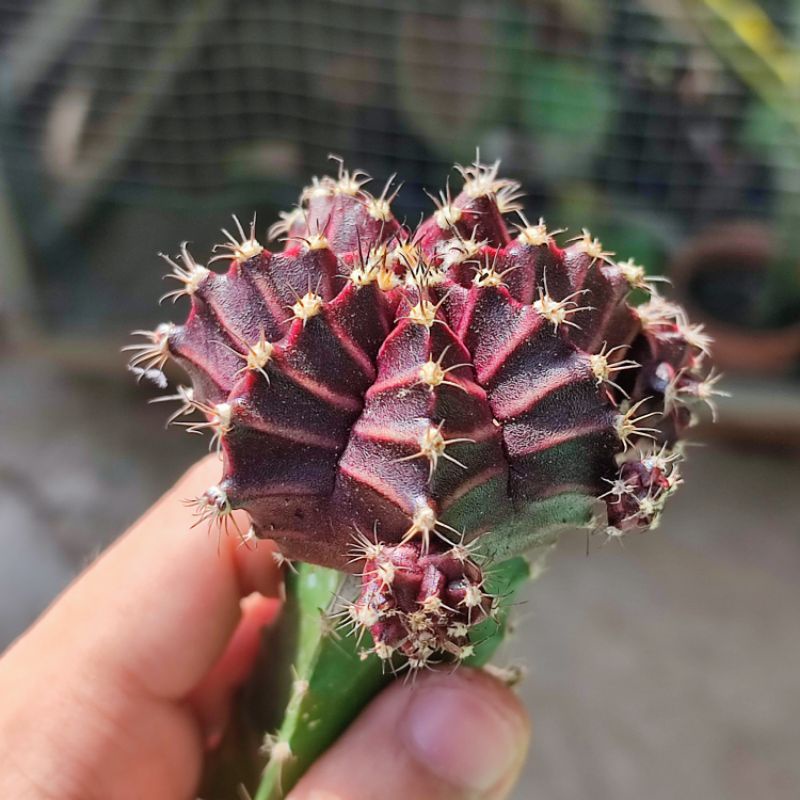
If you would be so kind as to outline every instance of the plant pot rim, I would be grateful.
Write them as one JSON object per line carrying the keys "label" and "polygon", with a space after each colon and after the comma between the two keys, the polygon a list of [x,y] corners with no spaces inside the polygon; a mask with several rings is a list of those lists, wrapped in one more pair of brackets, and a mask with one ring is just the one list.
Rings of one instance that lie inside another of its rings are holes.
{"label": "plant pot rim", "polygon": [[692,276],[698,273],[702,265],[705,271],[713,272],[725,269],[725,257],[728,253],[732,260],[748,262],[754,272],[765,272],[775,252],[774,236],[769,226],[762,222],[751,220],[732,220],[712,226],[699,234],[680,248],[671,262],[669,274],[678,298],[694,318],[705,324],[715,341],[715,359],[723,368],[755,372],[778,371],[791,366],[800,355],[800,320],[772,329],[755,329],[738,326],[715,317],[696,303],[689,289]]}

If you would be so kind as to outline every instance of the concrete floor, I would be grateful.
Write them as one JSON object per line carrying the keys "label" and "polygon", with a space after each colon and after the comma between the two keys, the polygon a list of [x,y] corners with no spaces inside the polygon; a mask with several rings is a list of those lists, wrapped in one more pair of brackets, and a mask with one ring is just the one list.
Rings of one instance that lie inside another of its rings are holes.
{"label": "concrete floor", "polygon": [[[800,458],[730,449],[717,446],[693,450],[684,488],[672,502],[660,531],[603,547],[596,540],[587,559],[583,536],[563,540],[545,575],[527,591],[527,602],[519,609],[518,632],[503,659],[528,664],[529,676],[520,689],[535,721],[535,744],[517,800],[745,800],[796,800],[800,795],[800,514]],[[173,431],[163,433],[164,408],[145,404],[146,391],[133,391],[125,379],[103,380],[64,374],[45,362],[0,360],[0,493],[5,522],[0,531],[0,648],[26,627],[83,563],[135,518],[204,449],[201,442]]]}
{"label": "concrete floor", "polygon": [[548,571],[527,593],[530,613],[513,648],[531,668],[522,691],[535,723],[535,745],[518,798],[620,800],[646,799],[749,800],[796,800],[800,794],[800,511],[793,497],[800,475],[800,461],[710,448],[696,451],[685,471],[686,485],[673,500],[660,530],[618,546],[594,547],[588,560],[580,537],[562,541]]}

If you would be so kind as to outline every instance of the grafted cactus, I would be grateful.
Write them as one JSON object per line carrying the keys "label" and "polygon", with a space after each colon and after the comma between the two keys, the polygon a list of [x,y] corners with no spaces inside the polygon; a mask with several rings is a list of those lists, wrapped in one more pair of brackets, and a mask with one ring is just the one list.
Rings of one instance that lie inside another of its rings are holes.
{"label": "grafted cactus", "polygon": [[[316,178],[302,193],[300,205],[269,230],[272,238],[282,237],[283,250],[270,252],[239,225],[213,259],[229,265],[223,275],[195,261],[185,244],[171,266],[179,285],[167,298],[189,297],[191,308],[184,324],[162,324],[134,349],[133,370],[164,383],[161,368],[173,357],[192,380],[172,397],[181,404],[171,419],[195,431],[207,429],[222,455],[222,479],[196,501],[199,515],[225,521],[234,509],[246,509],[253,523],[246,537],[274,538],[285,558],[359,574],[361,585],[343,609],[343,623],[356,631],[364,659],[417,670],[439,660],[471,660],[476,650],[473,630],[502,617],[502,598],[488,586],[485,563],[519,565],[519,555],[551,545],[561,529],[581,527],[615,537],[657,524],[665,501],[680,483],[681,437],[691,421],[694,403],[712,404],[717,377],[707,371],[708,338],[674,305],[655,292],[643,269],[630,261],[616,262],[587,231],[559,245],[542,220],[531,225],[520,210],[518,184],[497,177],[497,164],[457,167],[465,185],[454,199],[448,190],[434,199],[435,212],[413,232],[399,223],[392,214],[392,179],[378,197],[366,191],[367,175],[339,168],[337,177]],[[628,301],[633,289],[651,295],[636,308]],[[510,229],[503,218],[513,211],[519,219]],[[182,421],[196,411],[200,421]]]}

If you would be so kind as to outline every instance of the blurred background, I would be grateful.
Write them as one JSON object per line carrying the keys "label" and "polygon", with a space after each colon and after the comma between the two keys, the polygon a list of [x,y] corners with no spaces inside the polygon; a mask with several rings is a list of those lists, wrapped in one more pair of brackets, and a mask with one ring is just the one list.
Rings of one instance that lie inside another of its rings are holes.
{"label": "blurred background", "polygon": [[396,170],[405,182],[395,209],[412,222],[427,209],[421,189],[442,186],[454,161],[502,158],[504,173],[523,181],[527,214],[574,231],[586,226],[623,259],[630,256],[673,281],[671,291],[715,337],[718,366],[727,374],[718,425],[699,430],[682,491],[671,503],[660,531],[618,546],[592,542],[588,559],[582,537],[564,541],[547,574],[530,589],[505,660],[527,662],[531,674],[521,689],[535,718],[536,744],[517,798],[618,800],[794,798],[800,797],[800,505],[793,499],[800,484],[800,4],[794,0],[519,0],[515,2],[358,0],[0,0],[0,505],[0,648],[14,639],[89,558],[117,535],[205,448],[201,440],[163,429],[164,407],[146,405],[153,387],[136,386],[119,351],[130,329],[151,327],[169,312],[156,307],[164,267],[156,252],[173,252],[184,238],[202,259],[234,212],[247,220],[258,211],[258,233],[292,205],[309,176],[329,170],[331,151],[383,181]]}

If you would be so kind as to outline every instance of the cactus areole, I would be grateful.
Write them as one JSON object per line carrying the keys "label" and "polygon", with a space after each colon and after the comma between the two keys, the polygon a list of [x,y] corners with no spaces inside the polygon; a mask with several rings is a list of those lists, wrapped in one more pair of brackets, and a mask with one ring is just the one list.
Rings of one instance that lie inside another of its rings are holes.
{"label": "cactus areole", "polygon": [[[691,422],[694,404],[712,404],[717,378],[706,368],[708,339],[678,307],[657,294],[643,269],[630,261],[616,261],[587,230],[571,239],[520,213],[518,183],[497,177],[497,164],[457,167],[464,183],[460,194],[440,193],[432,215],[412,232],[392,215],[392,179],[378,197],[366,191],[367,175],[339,168],[337,177],[316,178],[302,193],[299,206],[269,230],[284,246],[271,252],[239,224],[207,266],[197,262],[184,244],[170,265],[178,285],[166,298],[188,297],[190,309],[184,324],[163,323],[133,349],[132,370],[164,384],[162,367],[173,358],[192,380],[171,397],[180,403],[171,420],[194,431],[208,430],[222,458],[222,478],[197,499],[198,515],[225,523],[234,509],[246,509],[253,523],[246,536],[275,539],[284,557],[360,574],[361,587],[344,613],[344,624],[370,633],[367,653],[418,669],[440,659],[463,660],[473,652],[470,628],[494,614],[498,602],[486,589],[485,566],[552,543],[557,530],[580,526],[613,538],[656,525],[668,495],[679,485],[680,437]],[[628,302],[633,289],[650,297],[637,307]],[[228,266],[225,273],[212,270],[213,261]]]}

